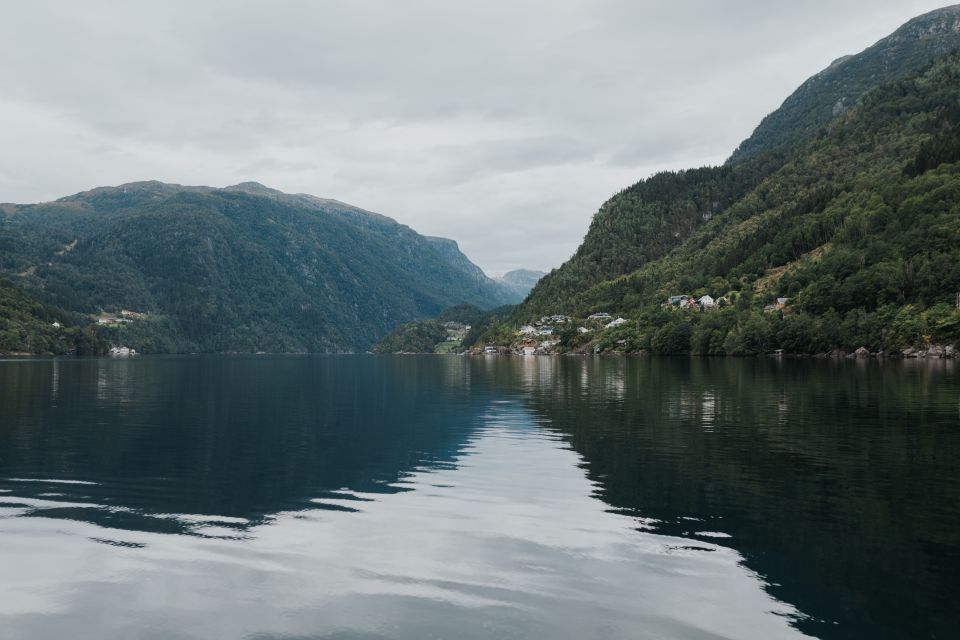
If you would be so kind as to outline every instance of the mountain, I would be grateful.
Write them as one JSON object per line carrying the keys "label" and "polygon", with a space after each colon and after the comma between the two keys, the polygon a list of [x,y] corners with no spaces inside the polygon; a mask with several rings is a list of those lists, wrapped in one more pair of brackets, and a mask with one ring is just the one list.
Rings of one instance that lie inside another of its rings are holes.
{"label": "mountain", "polygon": [[[583,349],[742,354],[779,350],[808,353],[860,347],[888,351],[916,345],[949,344],[960,341],[960,315],[954,305],[960,286],[960,54],[946,53],[915,73],[870,88],[844,113],[812,134],[721,166],[658,174],[617,194],[601,207],[575,257],[542,279],[510,319],[514,327],[542,316],[564,313],[580,319],[599,310],[624,316],[629,322],[608,330],[578,333],[575,326],[557,328],[562,349]],[[915,50],[917,29],[942,35],[945,17],[957,14],[955,7],[913,21],[884,42],[888,48],[900,41],[906,54]],[[707,296],[726,302],[726,307],[706,313],[685,312],[665,304],[671,295]],[[864,68],[856,56],[843,62],[849,69]],[[491,341],[491,334],[479,338],[478,343]]]}
{"label": "mountain", "polygon": [[542,271],[531,270],[527,269],[517,269],[505,273],[500,277],[495,279],[502,285],[508,288],[516,293],[520,300],[526,297],[537,283],[546,273]]}
{"label": "mountain", "polygon": [[110,339],[147,352],[218,352],[241,351],[303,352],[364,350],[400,323],[432,316],[460,302],[487,309],[519,300],[517,294],[488,278],[460,252],[453,241],[424,237],[393,219],[339,202],[302,194],[286,194],[255,183],[245,183],[221,189],[143,182],[90,190],[49,203],[0,206],[0,271],[39,302],[72,312],[116,316],[123,308],[137,313],[110,324]]}
{"label": "mountain", "polygon": [[736,163],[763,152],[809,138],[826,124],[845,115],[870,88],[905,76],[919,69],[934,59],[960,47],[960,5],[953,5],[926,14],[913,19],[889,36],[857,55],[841,57],[832,63],[829,67],[805,82],[776,111],[765,118],[748,139],[743,142],[730,158],[730,162]]}
{"label": "mountain", "polygon": [[509,305],[486,311],[481,310],[471,305],[463,304],[446,309],[435,318],[407,323],[396,328],[371,348],[374,353],[456,353],[461,351],[464,344],[469,344],[485,331],[496,325],[508,316],[512,309]]}

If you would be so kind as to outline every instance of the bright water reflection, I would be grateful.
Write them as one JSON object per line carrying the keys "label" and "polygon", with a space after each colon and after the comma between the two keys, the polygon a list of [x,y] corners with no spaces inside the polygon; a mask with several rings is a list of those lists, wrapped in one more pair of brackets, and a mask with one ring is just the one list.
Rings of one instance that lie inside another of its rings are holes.
{"label": "bright water reflection", "polygon": [[[951,572],[956,566],[957,478],[945,473],[956,462],[959,388],[952,371],[730,361],[336,357],[332,358],[188,358],[0,363],[0,638],[689,638],[872,637],[926,637],[950,622]],[[882,619],[886,593],[899,599],[903,615]]]}

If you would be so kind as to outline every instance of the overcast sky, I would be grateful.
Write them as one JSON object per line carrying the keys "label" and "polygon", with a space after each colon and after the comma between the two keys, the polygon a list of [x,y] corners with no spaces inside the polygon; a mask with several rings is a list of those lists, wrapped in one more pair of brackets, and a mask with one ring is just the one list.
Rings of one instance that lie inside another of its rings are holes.
{"label": "overcast sky", "polygon": [[4,3],[0,19],[0,202],[41,202],[93,187],[149,179],[219,187],[251,179],[282,190],[334,198],[393,217],[423,233],[454,238],[474,261],[493,274],[516,267],[547,269],[557,266],[576,249],[597,207],[613,193],[659,170],[721,163],[744,137],[800,83],[841,55],[860,51],[914,16],[947,3],[916,0],[623,0],[420,0],[112,2],[32,0]]}

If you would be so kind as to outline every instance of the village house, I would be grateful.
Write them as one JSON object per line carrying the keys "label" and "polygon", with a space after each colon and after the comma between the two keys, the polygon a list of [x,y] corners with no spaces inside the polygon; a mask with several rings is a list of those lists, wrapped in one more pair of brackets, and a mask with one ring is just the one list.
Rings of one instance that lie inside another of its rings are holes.
{"label": "village house", "polygon": [[764,312],[772,312],[784,310],[786,306],[789,302],[791,298],[782,297],[778,297],[774,303],[769,304],[764,307]]}
{"label": "village house", "polygon": [[529,356],[536,355],[537,347],[533,345],[526,345],[521,348],[522,355]]}
{"label": "village house", "polygon": [[578,328],[578,333],[583,334],[585,334],[590,333],[590,329],[582,326]]}
{"label": "village house", "polygon": [[541,336],[547,336],[552,335],[554,331],[554,327],[546,326],[542,326],[537,333],[537,334]]}
{"label": "village house", "polygon": [[608,329],[619,327],[623,325],[628,323],[628,320],[621,317],[619,317],[604,326]]}
{"label": "village house", "polygon": [[708,294],[703,296],[697,301],[701,308],[705,309],[712,308],[716,306],[716,301]]}
{"label": "village house", "polygon": [[531,325],[524,325],[519,329],[518,334],[521,335],[527,335],[531,336],[533,335],[537,335],[538,329]]}
{"label": "village house", "polygon": [[608,321],[612,319],[612,317],[609,313],[601,312],[591,314],[591,315],[587,317],[587,320],[592,321]]}

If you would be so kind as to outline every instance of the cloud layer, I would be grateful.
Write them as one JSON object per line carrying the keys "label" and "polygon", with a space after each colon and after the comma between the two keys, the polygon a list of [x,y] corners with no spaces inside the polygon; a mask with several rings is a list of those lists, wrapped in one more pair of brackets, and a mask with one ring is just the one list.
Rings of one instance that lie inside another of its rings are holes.
{"label": "cloud layer", "polygon": [[550,269],[562,262],[578,245],[594,211],[610,194],[658,170],[718,163],[802,81],[841,55],[862,50],[912,17],[941,5],[918,0],[812,0],[808,2],[593,0],[487,0],[483,2],[349,0],[246,2],[86,2],[34,0],[5,6],[0,28],[4,62],[0,67],[0,201],[32,202],[51,199],[95,186],[147,179],[218,186],[253,179],[283,190],[334,198],[392,216],[424,233],[455,238],[473,259],[492,273],[519,267]]}

